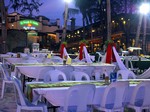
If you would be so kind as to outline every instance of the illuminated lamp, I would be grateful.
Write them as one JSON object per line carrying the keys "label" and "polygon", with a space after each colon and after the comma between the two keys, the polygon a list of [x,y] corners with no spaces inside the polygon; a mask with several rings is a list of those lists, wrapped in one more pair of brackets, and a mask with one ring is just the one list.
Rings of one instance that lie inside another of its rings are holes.
{"label": "illuminated lamp", "polygon": [[146,3],[144,3],[140,6],[140,10],[139,10],[141,14],[147,15],[150,11],[150,5]]}

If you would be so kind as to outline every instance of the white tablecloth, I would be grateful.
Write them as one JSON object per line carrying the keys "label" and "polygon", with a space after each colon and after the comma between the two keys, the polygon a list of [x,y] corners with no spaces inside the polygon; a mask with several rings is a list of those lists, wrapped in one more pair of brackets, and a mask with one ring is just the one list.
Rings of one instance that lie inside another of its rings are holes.
{"label": "white tablecloth", "polygon": [[[48,64],[39,64],[31,65],[33,64],[29,65],[25,64],[23,65],[15,65],[15,69],[16,75],[19,73],[20,73],[26,76],[31,78],[35,78],[39,77],[40,73],[41,74],[40,72],[43,68],[53,66],[51,67],[55,67],[55,69],[60,69],[64,67],[66,67],[69,65],[56,64],[52,65]],[[72,66],[76,69],[74,70],[78,69],[82,70],[87,68],[88,67],[94,67],[94,71],[99,71],[97,70],[105,71],[105,69],[108,73],[108,74],[112,71],[114,70],[115,66],[116,65],[108,64],[104,64],[100,63],[98,64],[82,65],[73,64],[70,66]],[[44,73],[43,74],[44,76]]]}
{"label": "white tablecloth", "polygon": [[[33,102],[37,100],[40,95],[41,95],[47,99],[47,101],[51,103],[52,105],[57,106],[62,106],[64,105],[65,97],[64,97],[67,91],[68,87],[61,87],[57,88],[39,88],[33,89],[32,94],[33,92]],[[99,86],[95,88],[97,89],[96,90],[93,102],[92,103],[92,104],[97,105],[98,103],[98,106],[101,102],[102,96],[106,87],[107,86]],[[123,100],[125,101],[123,102],[129,102],[131,98],[131,95],[133,91],[133,89],[135,86],[136,85],[132,85],[129,87],[129,91],[125,94],[127,94],[127,98]]]}

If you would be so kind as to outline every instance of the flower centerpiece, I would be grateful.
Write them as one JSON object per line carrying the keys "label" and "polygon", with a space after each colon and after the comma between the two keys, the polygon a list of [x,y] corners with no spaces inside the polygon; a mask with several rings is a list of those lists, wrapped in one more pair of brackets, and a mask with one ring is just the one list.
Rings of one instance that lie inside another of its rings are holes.
{"label": "flower centerpiece", "polygon": [[114,41],[112,40],[108,40],[104,42],[106,43],[105,44],[108,48],[108,45],[112,45],[113,46],[114,45]]}
{"label": "flower centerpiece", "polygon": [[61,45],[63,45],[67,46],[67,42],[65,41],[63,41]]}
{"label": "flower centerpiece", "polygon": [[80,41],[79,44],[79,45],[84,44],[84,45],[88,44],[88,41],[84,39]]}

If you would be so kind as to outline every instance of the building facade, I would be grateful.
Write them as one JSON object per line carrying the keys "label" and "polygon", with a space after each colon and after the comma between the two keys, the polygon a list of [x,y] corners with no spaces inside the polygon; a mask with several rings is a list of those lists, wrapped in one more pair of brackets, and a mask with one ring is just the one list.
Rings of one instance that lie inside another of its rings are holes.
{"label": "building facade", "polygon": [[[25,38],[26,42],[23,44],[22,45],[24,46],[13,46],[11,49],[11,50],[16,47],[31,47],[31,44],[34,43],[39,43],[41,44],[40,47],[43,48],[51,49],[50,46],[52,39],[53,41],[53,43],[59,43],[59,33],[55,32],[56,30],[60,29],[60,20],[58,19],[54,20],[48,19],[48,18],[44,16],[40,16],[32,17],[25,16],[16,12],[15,12],[7,15],[7,30],[12,33],[12,32],[16,31],[20,32],[24,32],[26,37],[19,37],[21,38]],[[10,35],[9,37],[8,35],[8,41],[9,39]],[[15,40],[15,37],[14,38]]]}

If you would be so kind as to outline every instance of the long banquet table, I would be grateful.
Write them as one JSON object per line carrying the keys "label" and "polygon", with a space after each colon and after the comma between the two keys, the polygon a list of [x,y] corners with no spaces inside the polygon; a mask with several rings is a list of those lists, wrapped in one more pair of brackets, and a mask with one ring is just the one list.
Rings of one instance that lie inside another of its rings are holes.
{"label": "long banquet table", "polygon": [[94,67],[94,71],[101,70],[103,73],[103,71],[107,71],[108,73],[108,74],[114,70],[115,69],[115,65],[111,64],[98,63],[95,63],[91,64],[73,64],[69,65],[57,64],[17,64],[13,65],[15,66],[15,71],[17,76],[19,72],[20,73],[26,76],[31,78],[35,78],[39,77],[40,72],[43,68],[50,67],[55,67],[55,69],[60,69],[65,67],[70,66],[74,67],[75,70],[78,69],[76,70],[81,69],[79,70],[86,69],[88,67]]}
{"label": "long banquet table", "polygon": [[[27,84],[27,90],[30,90],[30,93],[32,90],[33,99],[31,100],[35,103],[41,94],[48,102],[50,102],[52,105],[57,106],[64,106],[64,102],[66,97],[65,96],[69,87],[64,85],[65,81],[63,84],[63,82],[59,84],[57,88],[57,86],[54,87],[46,85],[48,84],[43,85],[43,88],[39,83],[35,85],[34,85],[31,83]],[[104,82],[96,82],[96,84],[94,83],[92,83],[96,85],[96,89],[93,102],[89,102],[89,104],[98,105],[102,102],[101,101],[104,91],[107,86],[108,85],[104,85],[103,86]],[[136,82],[135,84],[131,84],[129,87],[129,89],[126,93],[126,96],[128,96],[124,99],[123,100],[124,103],[126,103],[130,102],[132,91],[133,93],[133,89],[137,84]],[[86,83],[91,83],[92,82],[88,82]],[[30,94],[28,93],[28,95],[32,95]],[[66,82],[69,83],[71,82]],[[87,82],[83,82],[85,83]],[[75,82],[74,84],[76,84]]]}

